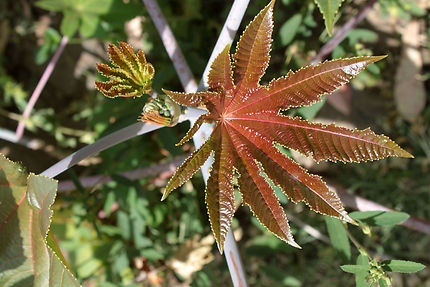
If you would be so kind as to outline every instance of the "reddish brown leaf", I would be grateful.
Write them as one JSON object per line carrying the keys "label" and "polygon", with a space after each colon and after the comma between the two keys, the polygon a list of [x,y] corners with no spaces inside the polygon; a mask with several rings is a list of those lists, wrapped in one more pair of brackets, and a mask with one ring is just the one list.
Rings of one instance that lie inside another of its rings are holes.
{"label": "reddish brown leaf", "polygon": [[287,117],[272,111],[261,111],[252,113],[252,115],[243,115],[234,119],[239,128],[243,130],[248,127],[247,132],[251,129],[281,144],[298,151],[308,156],[312,156],[316,161],[325,160],[349,162],[356,162],[381,159],[389,156],[412,157],[409,153],[400,148],[397,144],[384,135],[377,135],[369,129],[361,130],[353,130],[337,126],[333,124],[327,125],[316,123],[312,123],[296,118]]}
{"label": "reddish brown leaf", "polygon": [[211,115],[209,114],[203,114],[197,119],[193,126],[189,129],[187,133],[181,140],[177,145],[176,143],[177,146],[182,145],[191,139],[198,130],[203,123],[206,122],[212,121]]}
{"label": "reddish brown leaf", "polygon": [[259,82],[268,65],[273,22],[272,18],[274,1],[272,1],[255,18],[246,29],[238,44],[231,66],[228,45],[213,62],[209,76],[209,91],[189,94],[165,91],[173,100],[181,104],[197,106],[204,103],[209,113],[200,118],[181,142],[190,139],[204,121],[215,122],[216,126],[210,139],[181,166],[167,186],[163,199],[175,188],[184,183],[202,165],[213,150],[214,159],[206,191],[206,200],[211,226],[221,252],[234,211],[233,206],[233,195],[234,191],[232,181],[234,172],[238,173],[239,188],[245,202],[264,226],[281,239],[294,246],[299,247],[293,240],[285,213],[271,187],[269,180],[280,188],[294,202],[304,201],[314,211],[352,222],[336,193],[330,190],[319,176],[309,174],[295,162],[280,152],[274,144],[277,143],[311,156],[316,160],[339,160],[347,162],[373,160],[390,156],[411,157],[411,155],[385,136],[375,134],[368,129],[360,131],[343,128],[332,125],[317,124],[281,115],[280,110],[311,104],[321,99],[322,95],[332,92],[349,81],[368,65],[385,57],[362,57],[329,61],[316,66],[308,66],[294,73],[290,72],[287,76],[272,81],[266,86],[261,86]]}
{"label": "reddish brown leaf", "polygon": [[211,66],[211,69],[208,78],[208,84],[211,89],[216,90],[217,88],[221,88],[225,90],[225,92],[232,90],[234,87],[232,75],[232,70],[230,56],[229,52],[230,48],[230,45],[227,45],[223,51],[217,56]]}
{"label": "reddish brown leaf", "polygon": [[216,238],[219,250],[222,252],[225,240],[235,211],[234,206],[233,176],[234,172],[233,167],[233,159],[230,155],[233,153],[231,141],[226,135],[226,131],[225,128],[221,128],[221,135],[220,144],[215,152],[214,162],[212,166],[213,171],[210,175],[206,189],[206,200],[211,227]]}
{"label": "reddish brown leaf", "polygon": [[246,97],[235,99],[227,109],[229,113],[245,113],[255,110],[254,105],[258,105],[265,110],[272,110],[287,109],[291,107],[298,107],[312,104],[320,100],[322,96],[335,90],[348,82],[362,71],[365,67],[386,57],[387,56],[374,56],[372,57],[360,57],[327,61],[315,66],[311,65],[303,68],[295,72],[290,72],[285,76],[270,82],[266,90],[261,90],[258,94],[254,92],[252,97]]}
{"label": "reddish brown leaf", "polygon": [[237,153],[236,162],[240,173],[239,182],[240,189],[245,203],[249,205],[252,211],[257,217],[261,223],[269,229],[273,233],[281,239],[294,246],[300,248],[300,247],[294,240],[291,234],[287,219],[284,211],[280,205],[277,198],[272,189],[265,179],[260,175],[260,171],[257,164],[253,159],[251,151],[254,147],[247,140],[236,133],[236,131],[230,129],[229,133],[231,137]]}
{"label": "reddish brown leaf", "polygon": [[[230,125],[237,131],[242,134],[243,137],[248,139],[251,153],[254,158],[262,163],[265,171],[269,178],[282,187],[285,194],[294,202],[304,201],[315,211],[340,218],[346,221],[354,222],[346,213],[340,200],[336,194],[327,187],[320,177],[314,175],[310,175],[292,160],[280,153],[270,140],[255,130],[242,126]],[[283,173],[279,174],[280,170]]]}
{"label": "reddish brown leaf", "polygon": [[271,36],[273,29],[273,8],[275,1],[272,0],[254,19],[247,27],[241,37],[236,48],[236,52],[233,56],[234,64],[234,83],[237,85],[242,85],[245,87],[252,87],[257,86],[260,79],[264,74],[270,60],[269,51],[270,53]]}
{"label": "reddish brown leaf", "polygon": [[[163,194],[162,201],[170,194],[170,192],[174,189],[180,186],[192,176],[206,161],[210,155],[213,150],[214,142],[218,137],[214,138],[212,135],[204,144],[189,157],[185,161],[176,171],[175,173],[168,183]],[[213,134],[216,136],[216,133]]]}
{"label": "reddish brown leaf", "polygon": [[191,93],[187,93],[175,92],[163,89],[162,89],[165,94],[169,96],[172,100],[179,104],[188,106],[192,106],[197,107],[204,103],[210,99],[213,100],[220,96],[218,92],[208,92],[210,91]]}

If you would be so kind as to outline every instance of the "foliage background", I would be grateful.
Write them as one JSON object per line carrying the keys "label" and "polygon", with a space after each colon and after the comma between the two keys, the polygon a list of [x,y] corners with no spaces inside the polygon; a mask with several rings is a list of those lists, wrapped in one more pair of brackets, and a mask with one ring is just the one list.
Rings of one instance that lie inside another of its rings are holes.
{"label": "foliage background", "polygon": [[[200,175],[172,194],[166,202],[160,202],[161,190],[172,171],[166,171],[152,177],[131,181],[118,173],[169,161],[193,150],[192,144],[174,147],[188,129],[188,122],[173,128],[167,128],[131,140],[109,149],[60,176],[58,180],[73,180],[75,189],[61,192],[56,201],[53,230],[73,269],[85,286],[214,286],[231,284],[224,258],[218,254],[212,239],[204,201],[204,183]],[[60,8],[27,0],[0,2],[0,128],[14,131],[31,93],[51,56],[58,46],[62,33],[73,35],[37,104],[28,124],[25,136],[40,142],[37,149],[0,140],[0,151],[14,161],[21,161],[31,171],[39,173],[69,153],[109,133],[134,122],[147,99],[107,99],[93,89],[96,77],[95,63],[106,61],[105,47],[107,42],[127,41],[137,48],[143,49],[156,70],[153,88],[158,92],[163,87],[173,90],[181,90],[177,76],[143,4],[139,1],[111,0],[102,5],[96,0],[81,1],[71,0],[54,1]],[[348,165],[312,164],[304,159],[296,159],[328,180],[341,184],[355,194],[424,219],[430,220],[430,178],[428,174],[430,162],[430,109],[429,105],[430,51],[429,6],[426,1],[380,0],[366,18],[330,55],[335,58],[347,56],[388,54],[389,58],[364,72],[346,89],[341,89],[317,115],[317,120],[332,120],[360,128],[370,127],[377,132],[386,134],[414,155],[415,159],[387,159],[380,162]],[[331,246],[309,235],[293,221],[291,225],[296,239],[304,250],[295,250],[269,234],[251,217],[247,208],[240,207],[233,224],[250,285],[263,286],[280,283],[286,286],[354,286],[353,276],[341,271],[339,265],[351,263],[342,258]],[[275,9],[275,27],[270,69],[263,80],[278,76],[308,63],[329,38],[322,17],[313,1],[285,0],[277,2]],[[195,76],[201,75],[226,17],[232,2],[192,0],[183,1],[159,0],[160,5]],[[359,242],[380,258],[393,257],[429,264],[429,236],[398,226],[391,228],[373,228],[371,236],[366,236],[357,227],[349,226],[349,230]],[[302,205],[293,205],[284,199],[283,203],[289,213],[326,234],[324,218],[310,212]],[[395,275],[395,286],[430,286],[430,272],[427,268],[419,273],[405,276]],[[336,26],[341,26],[364,5],[364,1],[347,1],[342,4]],[[405,64],[405,48],[414,36],[417,40],[421,62],[411,68]],[[82,178],[96,174],[112,176],[113,181],[88,188],[81,187]],[[250,3],[243,23],[248,23],[267,2],[258,0]],[[417,77],[399,76],[400,70],[407,74],[419,73]],[[418,33],[412,34],[408,28],[417,23]],[[416,103],[410,110],[404,111],[405,103]],[[404,89],[407,81],[413,81],[413,89]]]}

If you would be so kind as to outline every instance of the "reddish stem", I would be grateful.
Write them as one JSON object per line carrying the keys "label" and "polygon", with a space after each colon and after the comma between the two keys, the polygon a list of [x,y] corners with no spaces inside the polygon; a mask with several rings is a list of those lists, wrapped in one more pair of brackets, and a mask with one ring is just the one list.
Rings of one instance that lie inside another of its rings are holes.
{"label": "reddish stem", "polygon": [[29,101],[23,113],[22,119],[20,121],[16,130],[16,140],[20,140],[22,137],[24,132],[25,124],[29,116],[39,97],[51,75],[57,63],[59,58],[63,51],[69,39],[65,36],[63,36],[57,49],[54,55],[51,59],[31,96]]}

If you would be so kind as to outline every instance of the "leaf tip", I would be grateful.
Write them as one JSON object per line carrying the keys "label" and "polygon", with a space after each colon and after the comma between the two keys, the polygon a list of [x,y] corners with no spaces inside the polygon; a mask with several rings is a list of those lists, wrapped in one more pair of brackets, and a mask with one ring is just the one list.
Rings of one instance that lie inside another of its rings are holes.
{"label": "leaf tip", "polygon": [[352,224],[356,226],[359,226],[359,224],[345,212],[342,215],[342,217],[340,219],[348,223]]}
{"label": "leaf tip", "polygon": [[407,158],[414,158],[414,156],[410,153],[405,150],[401,149],[401,151],[399,155],[400,157]]}
{"label": "leaf tip", "polygon": [[170,188],[166,187],[163,192],[163,193],[162,197],[160,201],[164,201],[168,196],[170,194],[171,190]]}
{"label": "leaf tip", "polygon": [[302,247],[293,240],[289,240],[288,243],[289,244],[294,247],[300,249],[302,249]]}
{"label": "leaf tip", "polygon": [[380,56],[369,56],[369,57],[371,61],[369,62],[374,63],[386,58],[387,57],[389,56],[387,55],[382,55]]}
{"label": "leaf tip", "polygon": [[223,240],[219,240],[217,239],[216,241],[218,249],[221,255],[223,254],[224,248],[224,242]]}

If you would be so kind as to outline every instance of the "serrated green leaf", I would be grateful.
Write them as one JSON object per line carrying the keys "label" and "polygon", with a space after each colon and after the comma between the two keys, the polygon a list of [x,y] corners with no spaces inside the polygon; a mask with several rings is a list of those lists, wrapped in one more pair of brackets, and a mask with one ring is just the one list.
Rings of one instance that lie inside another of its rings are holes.
{"label": "serrated green leaf", "polygon": [[69,11],[65,11],[67,12],[64,12],[64,15],[60,28],[61,33],[66,36],[70,38],[76,33],[79,27],[80,22],[80,18],[78,14],[74,12]]}
{"label": "serrated green leaf", "polygon": [[[46,240],[49,227],[51,223],[52,210],[50,209],[55,199],[57,186],[57,182],[49,178],[32,174],[28,175],[20,165],[9,160],[0,154],[0,260],[0,285],[5,287],[14,286],[79,286],[78,282],[56,254],[60,252],[57,248],[55,253],[47,244]],[[50,245],[53,246],[53,240]]]}
{"label": "serrated green leaf", "polygon": [[279,33],[282,45],[285,46],[289,44],[294,38],[300,25],[302,21],[302,15],[300,14],[296,14],[289,19],[289,20],[284,23],[280,29]]}
{"label": "serrated green leaf", "polygon": [[426,267],[426,266],[420,263],[410,261],[402,260],[387,260],[382,262],[381,261],[381,266],[384,270],[392,272],[409,273],[414,273],[420,271]]}
{"label": "serrated green leaf", "polygon": [[339,267],[345,272],[356,274],[366,272],[368,271],[368,267],[361,265],[343,265]]}
{"label": "serrated green leaf", "polygon": [[333,247],[339,252],[342,257],[344,261],[349,261],[351,257],[351,252],[349,240],[346,232],[342,222],[338,219],[326,216],[325,215],[325,220],[327,228],[328,233]]}
{"label": "serrated green leaf", "polygon": [[325,21],[326,28],[330,36],[332,35],[332,31],[335,17],[343,0],[315,0],[315,1],[319,8],[322,14]]}
{"label": "serrated green leaf", "polygon": [[375,211],[370,211],[360,212],[356,211],[349,214],[353,219],[361,221],[369,225],[374,226],[392,226],[400,223],[408,219],[409,215],[403,212],[397,212]]}

